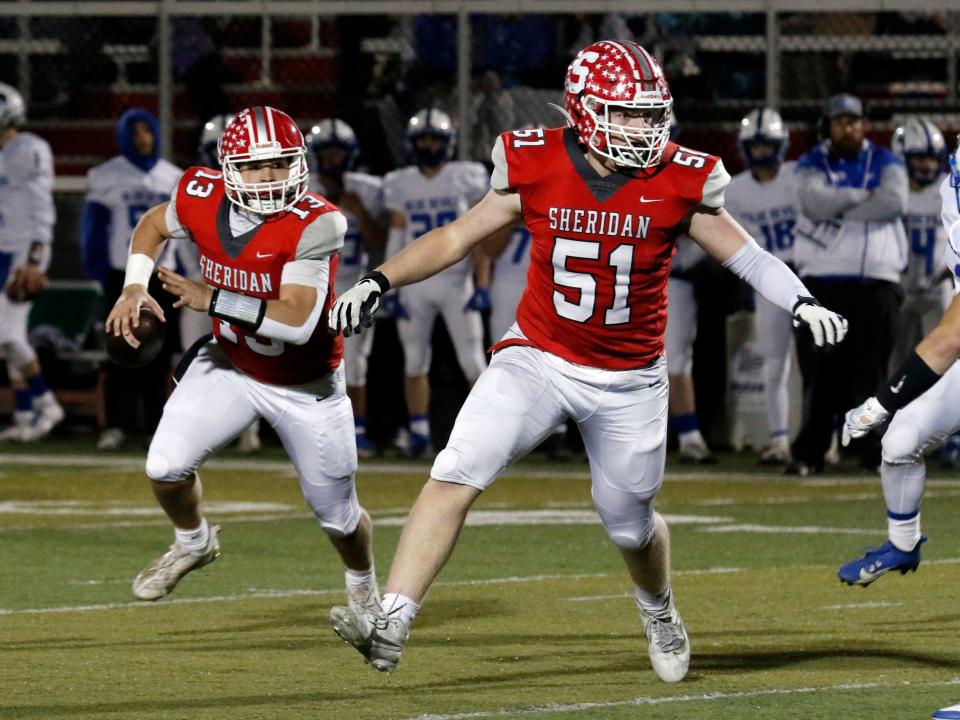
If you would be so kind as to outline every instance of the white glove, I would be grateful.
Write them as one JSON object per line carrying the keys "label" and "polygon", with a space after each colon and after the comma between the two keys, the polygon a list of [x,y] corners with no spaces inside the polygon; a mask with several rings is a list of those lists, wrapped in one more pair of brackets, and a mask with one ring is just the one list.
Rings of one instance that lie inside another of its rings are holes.
{"label": "white glove", "polygon": [[847,412],[842,430],[842,445],[847,446],[852,439],[856,439],[864,436],[874,428],[882,424],[891,415],[880,403],[876,397],[871,397],[859,406]]}
{"label": "white glove", "polygon": [[794,327],[807,326],[812,334],[814,343],[817,348],[832,348],[841,342],[847,333],[848,323],[844,317],[821,306],[813,297],[800,297],[793,309],[793,321]]}
{"label": "white glove", "polygon": [[373,277],[365,277],[337,299],[330,310],[328,320],[328,331],[335,336],[342,331],[344,337],[349,337],[354,334],[358,334],[365,328],[372,326],[374,321],[373,317],[380,305],[380,299],[383,292],[379,283]]}

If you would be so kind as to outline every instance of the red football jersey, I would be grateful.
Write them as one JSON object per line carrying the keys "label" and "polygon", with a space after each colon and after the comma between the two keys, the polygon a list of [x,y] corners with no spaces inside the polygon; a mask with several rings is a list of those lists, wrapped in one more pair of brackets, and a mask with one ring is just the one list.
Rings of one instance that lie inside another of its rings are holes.
{"label": "red football jersey", "polygon": [[722,206],[722,192],[729,179],[718,158],[670,143],[659,166],[631,174],[616,173],[602,178],[588,163],[573,131],[558,129],[503,132],[494,153],[494,187],[511,188],[520,194],[524,222],[532,237],[527,283],[518,308],[517,322],[530,344],[577,364],[614,370],[644,367],[663,353],[667,300],[667,280],[681,224],[693,208],[701,204]]}
{"label": "red football jersey", "polygon": [[[180,178],[175,197],[175,207],[177,218],[198,246],[201,271],[207,285],[269,300],[278,298],[283,267],[288,262],[305,257],[317,257],[340,246],[329,237],[330,218],[322,218],[338,208],[317,194],[308,192],[290,211],[267,217],[258,226],[238,237],[232,236],[229,220],[231,203],[225,194],[222,173],[207,168],[191,167]],[[338,258],[336,254],[330,257],[329,278],[326,298],[317,298],[323,305],[321,316],[309,341],[301,346],[255,335],[219,318],[212,318],[214,335],[237,368],[260,381],[280,385],[299,385],[321,378],[339,367],[343,352],[342,337],[331,337],[327,331],[328,311],[334,300],[333,279],[336,273]]]}

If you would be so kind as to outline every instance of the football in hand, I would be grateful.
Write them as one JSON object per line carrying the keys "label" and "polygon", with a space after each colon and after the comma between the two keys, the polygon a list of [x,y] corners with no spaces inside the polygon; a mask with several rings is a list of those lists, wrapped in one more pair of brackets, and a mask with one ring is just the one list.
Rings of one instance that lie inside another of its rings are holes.
{"label": "football in hand", "polygon": [[122,335],[106,334],[106,351],[108,356],[113,362],[126,367],[140,367],[152,361],[160,352],[164,343],[165,333],[165,326],[156,315],[146,308],[141,308],[139,312],[139,325],[131,328],[132,336],[130,342]]}

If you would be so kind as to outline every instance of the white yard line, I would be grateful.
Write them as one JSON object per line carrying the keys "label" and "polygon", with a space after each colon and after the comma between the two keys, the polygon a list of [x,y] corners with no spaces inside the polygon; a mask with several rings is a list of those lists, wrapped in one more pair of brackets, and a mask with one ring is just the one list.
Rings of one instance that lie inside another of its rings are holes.
{"label": "white yard line", "polygon": [[902,606],[904,602],[876,601],[867,602],[827,605],[822,607],[822,609],[830,610],[839,609],[867,609],[887,607],[893,607]]}
{"label": "white yard line", "polygon": [[[679,703],[704,702],[719,702],[731,700],[756,698],[768,696],[781,696],[807,694],[830,691],[856,691],[902,687],[902,683],[846,683],[841,684],[813,687],[791,688],[772,688],[752,691],[720,692],[686,695],[652,697],[648,696],[616,701],[557,704],[487,711],[462,712],[447,714],[425,714],[409,717],[403,720],[477,720],[488,718],[541,715],[551,713],[566,713],[601,710],[620,707],[661,705]],[[960,679],[956,678],[948,681],[938,681],[923,683],[911,683],[911,687],[946,687],[960,685]]]}
{"label": "white yard line", "polygon": [[779,526],[756,524],[733,524],[731,525],[723,525],[709,526],[697,528],[698,532],[723,533],[747,533],[770,534],[824,534],[829,535],[833,534],[856,535],[882,535],[882,529],[835,528],[831,527],[807,526]]}

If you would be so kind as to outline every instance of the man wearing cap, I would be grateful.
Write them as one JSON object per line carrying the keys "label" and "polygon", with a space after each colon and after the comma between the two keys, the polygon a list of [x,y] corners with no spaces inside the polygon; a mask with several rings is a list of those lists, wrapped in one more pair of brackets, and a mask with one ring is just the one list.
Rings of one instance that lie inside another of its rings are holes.
{"label": "man wearing cap", "polygon": [[[851,328],[845,344],[832,354],[815,356],[809,341],[799,337],[798,356],[804,387],[804,415],[802,428],[792,447],[793,461],[786,472],[804,475],[822,471],[825,454],[846,406],[857,405],[870,396],[886,374],[894,339],[902,293],[899,283],[907,260],[908,245],[901,218],[907,207],[908,183],[904,162],[890,150],[865,139],[866,122],[861,101],[850,94],[831,96],[821,119],[821,142],[800,158],[797,164],[801,216],[796,227],[795,261],[802,280],[823,305],[847,317]],[[875,437],[862,440],[860,463],[869,469],[880,465],[879,441]]]}

